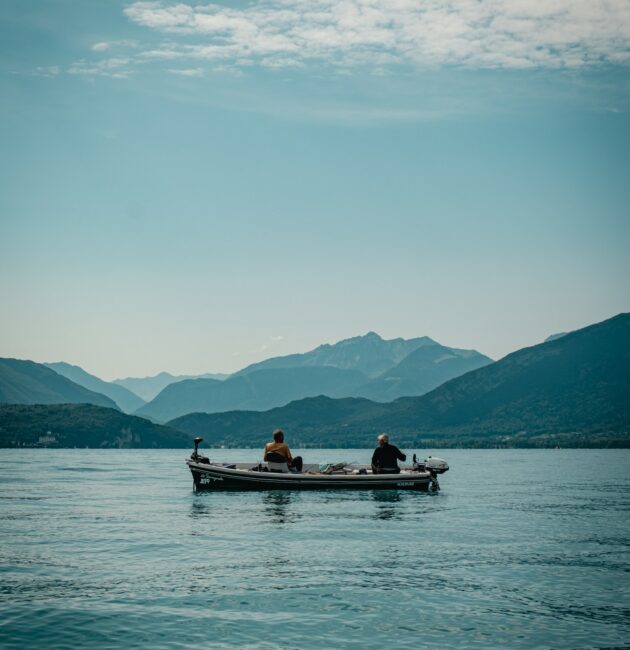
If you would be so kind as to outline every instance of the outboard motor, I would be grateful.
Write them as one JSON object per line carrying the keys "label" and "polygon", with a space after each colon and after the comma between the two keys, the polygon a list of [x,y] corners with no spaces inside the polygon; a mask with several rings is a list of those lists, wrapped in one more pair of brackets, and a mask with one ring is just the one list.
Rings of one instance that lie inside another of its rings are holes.
{"label": "outboard motor", "polygon": [[436,474],[440,474],[444,473],[449,470],[449,466],[447,462],[443,459],[437,457],[433,457],[429,456],[424,462],[426,470],[430,471]]}
{"label": "outboard motor", "polygon": [[435,492],[440,490],[439,481],[438,483],[437,475],[448,471],[449,467],[447,462],[443,459],[436,457],[432,457],[430,456],[422,462],[418,461],[416,454],[413,454],[413,467],[415,471],[424,472],[426,471],[430,473],[431,477],[431,490]]}
{"label": "outboard motor", "polygon": [[440,474],[449,470],[449,465],[445,460],[437,457],[429,457],[423,461],[418,461],[416,454],[413,454],[413,468],[417,471],[429,471],[436,474]]}

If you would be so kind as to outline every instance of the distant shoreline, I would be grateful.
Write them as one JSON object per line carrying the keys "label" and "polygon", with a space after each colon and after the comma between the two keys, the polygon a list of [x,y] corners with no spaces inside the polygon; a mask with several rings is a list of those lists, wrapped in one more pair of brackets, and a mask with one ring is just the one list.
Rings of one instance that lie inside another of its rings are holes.
{"label": "distant shoreline", "polygon": [[[437,440],[433,442],[426,441],[422,444],[411,444],[399,443],[402,450],[435,450],[439,449],[450,450],[547,450],[551,451],[560,450],[599,449],[630,449],[630,440],[622,439],[613,439],[604,444],[587,441],[563,444],[493,444],[489,442],[476,444],[472,442],[466,445]],[[106,446],[90,447],[49,445],[29,444],[17,445],[0,445],[0,450],[68,450],[72,449],[109,451],[114,450],[185,450],[190,447],[173,446],[157,447]],[[331,444],[325,445],[309,446],[293,445],[292,450],[297,451],[312,451],[321,449],[360,450],[374,450],[374,445],[366,446]],[[223,446],[203,446],[202,449],[216,451],[224,451],[237,449],[252,450],[262,449],[262,445],[225,445]]]}

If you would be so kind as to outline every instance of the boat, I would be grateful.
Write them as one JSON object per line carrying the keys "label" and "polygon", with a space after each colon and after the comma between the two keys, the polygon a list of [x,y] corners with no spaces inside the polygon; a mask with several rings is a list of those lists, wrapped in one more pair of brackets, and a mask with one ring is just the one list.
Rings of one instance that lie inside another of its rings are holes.
{"label": "boat", "polygon": [[203,440],[198,437],[194,439],[195,450],[186,462],[192,474],[194,491],[241,490],[302,490],[347,489],[436,491],[440,489],[437,476],[449,470],[448,463],[443,459],[430,456],[421,463],[414,453],[412,465],[401,467],[399,473],[373,473],[370,465],[340,463],[314,464],[304,464],[300,472],[288,469],[286,463],[268,462],[242,463],[225,463],[213,461],[199,453],[198,446]]}

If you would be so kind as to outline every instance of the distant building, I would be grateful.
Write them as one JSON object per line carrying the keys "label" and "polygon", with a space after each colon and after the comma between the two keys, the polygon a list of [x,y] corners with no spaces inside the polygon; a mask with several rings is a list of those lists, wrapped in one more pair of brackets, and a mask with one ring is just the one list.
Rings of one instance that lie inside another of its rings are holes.
{"label": "distant building", "polygon": [[39,445],[43,445],[56,444],[57,440],[55,435],[53,435],[51,431],[48,431],[45,435],[41,436],[39,436],[38,443]]}

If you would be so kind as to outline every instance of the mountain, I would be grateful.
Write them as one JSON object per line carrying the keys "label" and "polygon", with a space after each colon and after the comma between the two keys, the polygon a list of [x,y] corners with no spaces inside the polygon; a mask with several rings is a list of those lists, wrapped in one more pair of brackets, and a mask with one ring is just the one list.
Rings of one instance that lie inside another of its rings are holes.
{"label": "mountain", "polygon": [[180,381],[169,385],[152,401],[136,411],[137,415],[161,422],[195,411],[214,412],[228,411],[234,409],[244,409],[263,410],[311,395],[320,395],[323,391],[333,397],[347,396],[367,381],[367,376],[355,370],[343,370],[332,367],[297,367],[259,370],[240,376],[234,376],[222,381],[210,379],[197,379]]}
{"label": "mountain", "polygon": [[129,378],[113,380],[113,383],[124,387],[147,402],[152,400],[167,386],[172,383],[190,379],[205,378],[220,380],[226,379],[229,375],[218,373],[209,373],[201,375],[184,375],[174,376],[167,372],[162,372],[157,375],[149,377],[139,378]]}
{"label": "mountain", "polygon": [[459,350],[435,343],[417,348],[394,367],[386,371],[359,389],[356,395],[379,401],[391,401],[403,396],[420,396],[434,389],[446,381],[464,374],[469,371],[485,366],[493,362],[491,359],[473,350]]}
{"label": "mountain", "polygon": [[400,338],[385,340],[373,331],[367,334],[343,340],[334,344],[324,344],[307,353],[295,354],[272,358],[251,365],[234,374],[241,375],[264,369],[270,369],[321,366],[330,366],[347,370],[356,370],[364,373],[369,377],[375,377],[388,370],[399,363],[413,351],[423,346],[437,344],[427,336],[407,340]]}
{"label": "mountain", "polygon": [[44,363],[43,364],[59,374],[84,387],[92,391],[105,395],[114,401],[120,409],[126,413],[130,413],[141,407],[145,402],[144,400],[123,386],[108,382],[88,373],[80,367],[63,362]]}
{"label": "mountain", "polygon": [[117,410],[86,404],[74,404],[46,405],[0,405],[0,447],[47,446],[55,447],[126,448],[185,448],[191,446],[190,436],[171,428],[155,424],[141,418],[126,415]]}
{"label": "mountain", "polygon": [[270,440],[273,430],[280,427],[286,432],[288,444],[292,447],[304,446],[327,447],[353,447],[358,448],[370,446],[375,437],[369,424],[370,419],[380,417],[387,412],[389,405],[360,398],[346,398],[336,399],[322,396],[299,400],[264,412],[250,411],[234,411],[222,413],[192,413],[172,420],[167,425],[187,433],[190,437],[203,436],[206,445],[218,447],[224,445],[228,447],[261,447]]}
{"label": "mountain", "polygon": [[44,365],[27,360],[9,359],[0,359],[0,404],[34,404],[87,403],[112,408],[118,408],[114,401],[104,395],[87,389],[77,384]]}
{"label": "mountain", "polygon": [[405,395],[419,395],[464,372],[491,363],[491,359],[473,350],[461,350],[444,347],[427,337],[386,340],[371,332],[364,336],[348,339],[333,345],[323,345],[307,353],[273,358],[247,367],[222,382],[206,380],[181,381],[170,385],[152,401],[137,411],[138,415],[163,422],[184,414],[194,412],[218,412],[232,410],[263,410],[286,404],[293,400],[322,394],[331,397],[367,397],[379,401],[389,401]]}
{"label": "mountain", "polygon": [[353,399],[333,400],[322,397],[299,401],[263,413],[237,412],[218,414],[193,414],[176,419],[168,424],[192,435],[202,435],[216,444],[258,444],[276,427],[286,428],[289,444],[337,446],[370,445],[377,431],[388,431],[396,435],[396,441],[408,446],[441,445],[472,446],[553,446],[557,444],[576,446],[630,446],[630,314],[621,314],[606,321],[570,333],[556,340],[520,350],[496,362],[449,381],[422,397],[402,398],[388,404]]}

